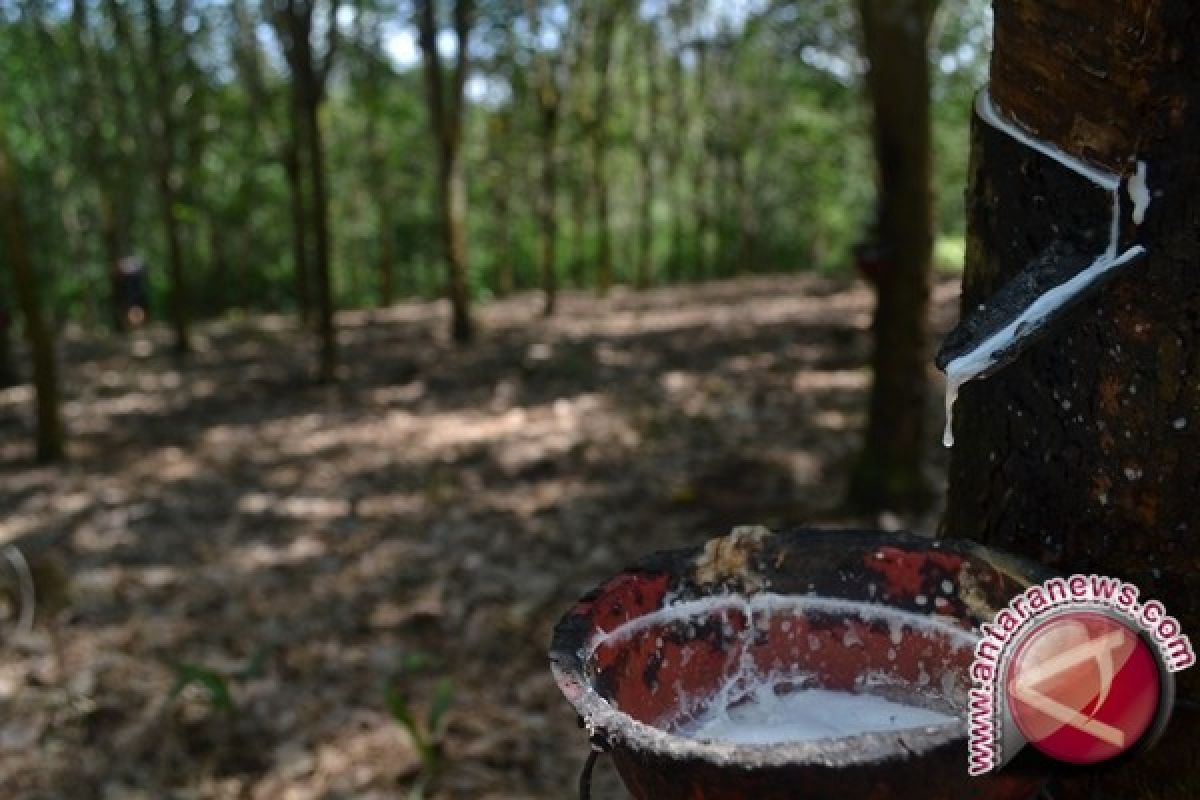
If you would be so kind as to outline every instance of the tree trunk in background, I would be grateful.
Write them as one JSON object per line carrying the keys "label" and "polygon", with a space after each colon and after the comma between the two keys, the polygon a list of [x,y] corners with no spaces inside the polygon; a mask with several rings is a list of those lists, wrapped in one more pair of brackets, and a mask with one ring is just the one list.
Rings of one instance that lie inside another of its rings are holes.
{"label": "tree trunk in background", "polygon": [[757,225],[747,174],[746,153],[742,151],[732,155],[731,164],[738,222],[737,248],[734,264],[734,274],[740,276],[755,269]]}
{"label": "tree trunk in background", "polygon": [[380,197],[377,201],[377,216],[379,227],[378,257],[377,270],[379,286],[379,306],[383,308],[389,307],[395,302],[395,232],[393,227],[391,203],[393,198]]}
{"label": "tree trunk in background", "polygon": [[543,306],[543,316],[551,316],[555,313],[557,292],[556,255],[557,227],[557,156],[556,148],[557,108],[550,112],[543,106],[541,110],[541,122],[539,128],[541,149],[539,183],[537,206],[540,227],[539,266],[544,299]]}
{"label": "tree trunk in background", "polygon": [[495,260],[493,270],[495,278],[494,289],[498,297],[510,296],[514,289],[513,261],[511,251],[511,206],[509,194],[510,183],[508,179],[510,172],[505,164],[502,168],[504,179],[497,181],[500,189],[492,192],[492,215],[495,226],[494,253]]}
{"label": "tree trunk in background", "polygon": [[612,286],[614,274],[610,224],[608,171],[607,158],[609,132],[608,127],[611,86],[610,68],[618,11],[615,3],[607,3],[599,10],[595,36],[594,73],[596,88],[590,130],[591,156],[591,180],[596,212],[595,222],[596,234],[596,289],[602,296]]}
{"label": "tree trunk in background", "polygon": [[928,41],[936,0],[859,0],[865,53],[870,63],[866,81],[873,111],[872,132],[879,179],[880,233],[890,252],[890,264],[879,279],[873,327],[872,384],[865,440],[851,477],[849,500],[853,506],[869,509],[921,509],[933,498],[922,470],[926,428],[925,423],[928,392],[928,319],[933,239],[932,151]]}
{"label": "tree trunk in background", "polygon": [[181,227],[178,215],[178,195],[174,176],[178,154],[177,121],[172,107],[175,89],[168,66],[162,27],[156,0],[148,0],[144,5],[148,31],[149,56],[154,78],[153,104],[154,112],[152,145],[155,149],[154,166],[160,219],[165,238],[170,295],[168,305],[174,336],[174,350],[179,354],[190,352],[189,319],[189,301],[185,274]]}
{"label": "tree trunk in background", "polygon": [[13,319],[10,307],[4,299],[0,299],[0,390],[21,384],[20,371],[17,366],[13,347],[12,334]]}
{"label": "tree trunk in background", "polygon": [[[297,285],[302,312],[311,300],[316,301],[318,345],[317,381],[325,383],[336,379],[337,352],[331,260],[331,238],[323,147],[319,113],[334,54],[337,33],[329,30],[324,56],[319,63],[313,47],[314,6],[312,0],[276,0],[274,23],[291,73],[292,153],[287,155],[293,222],[293,240]],[[313,251],[307,249],[309,230],[312,236]],[[313,256],[311,274],[307,258]],[[306,176],[308,185],[306,194],[304,185]]]}
{"label": "tree trunk in background", "polygon": [[572,247],[570,269],[572,283],[579,288],[587,285],[588,275],[587,265],[589,250],[587,246],[587,232],[588,190],[590,170],[586,163],[588,159],[588,151],[580,146],[578,159],[574,166],[570,193],[571,233]]}
{"label": "tree trunk in background", "polygon": [[[526,15],[535,40],[532,73],[532,90],[538,110],[538,136],[540,149],[539,170],[539,188],[536,206],[540,230],[539,257],[539,270],[544,297],[543,316],[552,316],[555,312],[557,293],[557,273],[556,248],[558,233],[557,203],[558,199],[558,134],[564,88],[560,85],[559,70],[536,40],[542,31],[538,0],[525,0]],[[568,48],[567,43],[559,43],[560,50]]]}
{"label": "tree trunk in background", "polygon": [[[1200,49],[1200,9],[1190,0],[1122,0],[1101,4],[1080,0],[1013,0],[995,5],[995,42],[990,93],[999,112],[1059,148],[1128,178],[1136,160],[1146,163],[1151,202],[1141,225],[1135,224],[1127,181],[1121,183],[1120,249],[1143,243],[1149,253],[1067,315],[1052,333],[994,376],[965,386],[958,401],[943,534],[968,537],[1034,558],[1066,573],[1100,573],[1135,582],[1144,596],[1160,600],[1195,642],[1200,628],[1200,513],[1195,502],[1200,476],[1200,286],[1196,271],[1200,256]],[[1055,238],[1095,230],[1098,253],[1108,237],[1111,194],[976,118],[973,125],[968,212],[968,247],[961,308],[971,310]],[[1200,669],[1178,673],[1180,706],[1160,745],[1117,770],[1075,779],[1054,791],[1055,800],[1082,798],[1188,798],[1200,796],[1193,751],[1200,728]]]}
{"label": "tree trunk in background", "polygon": [[667,139],[665,178],[667,185],[665,192],[668,203],[668,214],[670,218],[670,244],[666,264],[666,276],[668,281],[677,281],[681,275],[684,257],[684,209],[686,198],[681,172],[681,167],[688,127],[688,119],[682,59],[681,53],[677,51],[670,54],[669,79],[671,106],[671,129]]}
{"label": "tree trunk in background", "polygon": [[331,250],[328,199],[325,183],[325,172],[322,137],[320,128],[319,109],[321,91],[310,71],[306,76],[305,105],[305,137],[309,144],[308,162],[312,200],[311,217],[315,248],[315,277],[319,342],[318,381],[330,382],[336,379],[337,353],[331,261]]}
{"label": "tree trunk in background", "polygon": [[[640,43],[645,61],[645,94],[642,107],[642,130],[637,149],[640,179],[638,253],[635,268],[635,287],[646,288],[655,282],[654,246],[654,202],[656,190],[654,157],[658,130],[659,101],[658,62],[657,53],[659,45],[656,27],[651,23],[644,23],[643,34],[645,39]],[[637,36],[631,36],[630,41],[635,50],[638,43]]]}
{"label": "tree trunk in background", "polygon": [[447,288],[452,310],[452,336],[458,343],[467,343],[473,338],[473,326],[470,314],[467,269],[466,229],[467,197],[463,172],[462,135],[464,108],[464,88],[469,61],[468,38],[474,12],[473,0],[454,0],[454,23],[457,45],[454,68],[446,79],[437,45],[438,29],[434,0],[417,0],[418,43],[422,52],[428,105],[438,152],[438,200],[447,273]]}
{"label": "tree trunk in background", "polygon": [[301,158],[304,149],[301,136],[299,101],[294,99],[288,114],[291,118],[292,138],[285,147],[283,161],[289,189],[289,200],[292,223],[292,240],[293,274],[297,308],[301,320],[306,326],[311,320],[311,303],[309,286],[308,231],[308,216],[305,199],[303,170]]}
{"label": "tree trunk in background", "polygon": [[691,212],[694,226],[694,262],[691,273],[695,279],[707,277],[710,271],[709,250],[710,226],[708,179],[708,170],[711,161],[707,144],[706,110],[708,87],[708,64],[707,51],[703,44],[696,46],[696,85],[694,105],[700,110],[697,119],[696,145],[692,149],[694,153],[691,178],[692,202]]}
{"label": "tree trunk in background", "polygon": [[43,316],[36,275],[31,261],[27,234],[28,228],[20,195],[20,188],[15,164],[11,163],[6,144],[0,139],[0,243],[5,253],[4,262],[10,265],[13,286],[24,321],[25,336],[32,358],[32,374],[36,397],[36,458],[43,463],[60,460],[64,457],[64,434],[61,420],[56,360],[52,336]]}

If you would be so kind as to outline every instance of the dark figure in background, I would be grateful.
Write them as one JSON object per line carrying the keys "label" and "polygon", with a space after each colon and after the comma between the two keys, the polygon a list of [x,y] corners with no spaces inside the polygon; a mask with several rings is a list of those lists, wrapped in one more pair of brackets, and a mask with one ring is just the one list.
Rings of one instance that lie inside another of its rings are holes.
{"label": "dark figure in background", "polygon": [[130,254],[120,259],[111,274],[112,292],[112,312],[116,329],[122,331],[137,328],[145,322],[149,312],[147,273],[145,262],[138,255]]}

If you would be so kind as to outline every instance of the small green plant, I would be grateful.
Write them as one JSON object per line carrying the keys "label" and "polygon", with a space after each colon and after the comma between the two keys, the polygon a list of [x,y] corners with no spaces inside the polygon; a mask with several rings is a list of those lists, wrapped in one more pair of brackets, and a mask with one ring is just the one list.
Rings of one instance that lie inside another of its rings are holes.
{"label": "small green plant", "polygon": [[405,695],[394,685],[388,688],[386,700],[391,715],[410,735],[417,749],[421,764],[421,772],[410,795],[410,800],[423,800],[426,792],[435,785],[443,766],[443,737],[445,729],[446,714],[453,702],[453,688],[449,679],[444,678],[437,683],[424,720],[420,718]]}
{"label": "small green plant", "polygon": [[192,685],[200,686],[205,690],[214,709],[231,714],[236,708],[226,677],[211,669],[198,664],[183,662],[174,662],[171,666],[175,674],[175,682],[169,694],[169,699],[174,700],[188,687]]}
{"label": "small green plant", "polygon": [[223,673],[198,663],[172,660],[166,662],[176,678],[167,697],[168,702],[174,701],[187,688],[194,685],[203,689],[207,695],[212,708],[220,712],[231,713],[237,710],[230,686],[232,681],[248,680],[261,676],[266,664],[268,653],[266,649],[260,647],[242,667],[228,674]]}

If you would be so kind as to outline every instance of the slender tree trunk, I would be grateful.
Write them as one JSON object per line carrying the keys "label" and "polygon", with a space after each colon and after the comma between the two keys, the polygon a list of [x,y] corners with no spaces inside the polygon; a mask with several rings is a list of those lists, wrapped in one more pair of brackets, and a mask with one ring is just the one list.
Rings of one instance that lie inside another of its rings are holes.
{"label": "slender tree trunk", "polygon": [[17,366],[12,339],[12,316],[10,308],[5,299],[0,298],[0,390],[21,384],[20,371]]}
{"label": "slender tree trunk", "polygon": [[[314,5],[308,0],[278,0],[274,21],[291,73],[291,105],[293,153],[289,154],[288,172],[292,190],[293,242],[298,293],[303,316],[311,293],[316,303],[318,346],[317,380],[324,383],[336,380],[337,352],[331,260],[330,227],[323,146],[319,114],[336,42],[336,31],[329,31],[323,57],[318,61],[312,44]],[[311,274],[309,268],[308,231],[312,235]],[[307,180],[307,198],[304,191],[305,176]]]}
{"label": "slender tree trunk", "polygon": [[493,273],[494,273],[494,288],[498,297],[506,297],[514,291],[513,263],[511,252],[511,204],[509,194],[508,170],[506,166],[501,169],[503,177],[499,182],[500,190],[492,192],[492,215],[495,228]]}
{"label": "slender tree trunk", "polygon": [[[989,100],[1000,119],[1113,175],[1120,209],[1116,251],[1142,243],[1148,252],[1067,312],[1047,334],[994,376],[964,385],[957,403],[943,534],[976,539],[1041,561],[1064,573],[1096,573],[1130,580],[1177,619],[1194,644],[1200,628],[1200,517],[1195,500],[1200,483],[1200,254],[1200,65],[1200,7],[1188,0],[1122,0],[1101,4],[1078,0],[1013,0],[995,5],[995,40]],[[967,194],[968,240],[961,309],[968,314],[1056,240],[1074,240],[1098,256],[1110,241],[1113,193],[1033,149],[977,115],[973,118],[970,184]],[[1193,746],[1200,732],[1200,668],[1179,672],[1174,719],[1157,746],[1118,768],[1078,776],[1052,791],[1056,800],[1182,798],[1200,797]],[[1149,191],[1141,197],[1139,168]]]}
{"label": "slender tree trunk", "polygon": [[933,238],[932,154],[928,39],[935,0],[859,0],[864,46],[868,60],[867,87],[873,111],[872,131],[878,172],[881,215],[880,231],[892,259],[879,281],[873,327],[872,384],[865,440],[851,479],[849,498],[852,504],[863,508],[922,509],[933,499],[923,473],[928,361],[928,318]]}
{"label": "slender tree trunk", "polygon": [[292,122],[292,139],[285,147],[283,164],[289,189],[289,208],[291,216],[293,275],[297,309],[301,320],[306,326],[311,320],[311,304],[309,284],[308,232],[308,215],[306,207],[303,170],[301,160],[304,147],[301,140],[298,102],[290,110]]}
{"label": "slender tree trunk", "polygon": [[574,168],[574,173],[571,183],[571,240],[573,244],[571,258],[571,282],[577,287],[587,286],[589,272],[587,265],[589,254],[587,231],[589,196],[588,191],[590,170],[586,164],[588,151],[581,144],[579,158]]}
{"label": "slender tree trunk", "polygon": [[467,343],[473,338],[468,279],[466,228],[467,196],[461,149],[464,106],[464,87],[469,60],[468,37],[474,14],[474,3],[470,0],[455,0],[453,17],[458,49],[454,68],[448,76],[444,75],[437,44],[438,28],[433,0],[417,0],[418,43],[422,52],[429,110],[438,151],[438,193],[448,292],[452,313],[451,333],[456,342]]}
{"label": "slender tree trunk", "polygon": [[[544,297],[543,314],[547,317],[555,313],[557,291],[557,271],[556,250],[558,231],[558,187],[557,183],[558,155],[558,134],[563,91],[557,65],[543,50],[537,39],[542,33],[539,0],[526,0],[526,14],[534,39],[533,91],[539,114],[540,173],[537,206],[540,230],[539,268]],[[560,49],[566,49],[567,45],[560,43]]]}
{"label": "slender tree trunk", "polygon": [[666,154],[666,186],[665,195],[669,204],[668,213],[670,220],[670,244],[666,267],[668,281],[678,281],[682,269],[684,257],[684,210],[686,199],[681,172],[682,159],[687,132],[688,118],[681,53],[675,52],[670,56],[669,75],[671,102],[671,127]]}
{"label": "slender tree trunk", "polygon": [[610,69],[617,14],[614,5],[605,6],[600,12],[596,33],[595,68],[596,94],[591,122],[591,181],[596,213],[595,221],[596,233],[596,290],[603,296],[611,286],[614,278],[610,222],[608,171],[608,115],[611,91]]}
{"label": "slender tree trunk", "polygon": [[177,121],[172,107],[175,88],[169,70],[163,37],[162,23],[155,0],[148,0],[145,7],[149,37],[150,59],[154,74],[155,95],[154,134],[156,150],[154,164],[160,218],[165,238],[170,295],[168,305],[174,337],[174,350],[179,354],[190,352],[189,317],[189,300],[185,273],[182,234],[177,210],[179,200],[174,173],[176,167],[178,142]]}
{"label": "slender tree trunk", "polygon": [[28,227],[21,198],[16,166],[11,162],[5,142],[0,141],[0,237],[12,275],[12,282],[24,321],[25,337],[32,357],[33,379],[36,396],[36,458],[42,463],[60,460],[64,457],[64,434],[61,420],[56,360],[53,338],[43,316],[36,275],[31,260],[27,235]]}
{"label": "slender tree trunk", "polygon": [[734,262],[734,274],[739,276],[756,270],[756,253],[757,223],[747,175],[747,154],[743,151],[733,155],[731,159],[731,168],[737,209],[738,227],[736,254]]}
{"label": "slender tree trunk", "polygon": [[469,342],[473,336],[473,326],[469,311],[469,289],[467,281],[467,248],[466,233],[467,193],[461,153],[457,150],[445,161],[440,178],[443,189],[442,210],[446,223],[444,231],[448,265],[449,288],[452,308],[452,335],[454,340],[461,343]]}
{"label": "slender tree trunk", "polygon": [[556,147],[558,112],[556,103],[552,110],[543,106],[540,130],[541,154],[538,206],[540,229],[540,273],[544,297],[543,312],[544,316],[552,316],[556,310],[557,282],[556,247],[558,230],[557,209],[557,151]]}
{"label": "slender tree trunk", "polygon": [[332,281],[330,231],[322,138],[319,117],[320,90],[310,75],[305,77],[309,85],[305,89],[305,137],[309,145],[308,161],[309,179],[312,195],[311,219],[315,248],[315,277],[320,349],[318,368],[318,381],[329,382],[336,380],[337,362],[337,347],[334,320],[334,299]]}
{"label": "slender tree trunk", "polygon": [[378,259],[377,268],[379,288],[379,307],[390,307],[395,301],[395,233],[393,223],[390,198],[378,197],[377,202],[377,218],[379,227],[378,240]]}
{"label": "slender tree trunk", "polygon": [[706,49],[701,45],[696,51],[695,105],[702,111],[697,117],[691,180],[692,202],[691,213],[693,221],[694,259],[691,272],[696,277],[707,277],[710,272],[709,245],[711,224],[709,200],[708,175],[710,163],[717,163],[711,158],[707,142],[706,112],[708,100],[708,61]]}
{"label": "slender tree trunk", "polygon": [[[645,59],[645,94],[643,106],[642,140],[637,145],[640,180],[638,252],[635,267],[635,287],[646,288],[655,282],[654,245],[654,203],[656,191],[655,146],[658,135],[659,97],[657,48],[658,44],[657,30],[652,24],[646,24],[641,45]],[[637,38],[631,37],[631,42],[636,42]]]}

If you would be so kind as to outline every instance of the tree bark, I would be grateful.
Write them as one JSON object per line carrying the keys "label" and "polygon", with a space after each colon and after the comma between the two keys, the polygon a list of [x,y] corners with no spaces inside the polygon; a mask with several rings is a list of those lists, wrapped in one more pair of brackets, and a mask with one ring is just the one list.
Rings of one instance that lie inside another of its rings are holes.
{"label": "tree bark", "polygon": [[[998,113],[1043,140],[1120,176],[1119,250],[1140,242],[1149,253],[1065,315],[1047,335],[992,377],[964,385],[957,405],[943,535],[967,536],[1041,561],[1061,571],[1113,575],[1138,584],[1143,597],[1158,599],[1194,638],[1200,627],[1200,514],[1195,503],[1200,471],[1200,285],[1195,272],[1200,256],[1200,52],[1200,10],[1190,0],[1120,0],[1102,5],[1080,0],[1013,0],[995,5],[995,38],[990,94]],[[968,212],[968,247],[961,308],[974,309],[1052,241],[1072,237],[1099,253],[1109,239],[1112,194],[976,117],[973,122]],[[1125,766],[1093,777],[1079,777],[1054,790],[1054,798],[1183,798],[1200,796],[1200,779],[1188,768],[1200,726],[1200,669],[1178,673],[1180,706],[1160,745]],[[1139,226],[1127,180],[1144,162],[1151,201]]]}
{"label": "tree bark", "polygon": [[605,294],[613,283],[613,261],[611,240],[607,157],[608,153],[608,114],[611,92],[610,68],[618,11],[615,3],[608,2],[598,12],[596,31],[594,74],[596,85],[590,131],[592,192],[595,204],[596,252],[596,288],[598,293]]}
{"label": "tree bark", "polygon": [[6,299],[0,299],[0,390],[21,384],[21,376],[17,365],[13,348],[12,335],[12,315]]}
{"label": "tree bark", "polygon": [[[292,184],[292,221],[303,223],[293,232],[296,259],[298,292],[315,290],[318,343],[317,381],[325,383],[336,380],[337,350],[332,279],[330,228],[322,136],[319,114],[336,47],[336,27],[329,30],[323,56],[319,60],[314,52],[312,38],[314,11],[314,0],[283,0],[276,10],[275,23],[291,73],[293,136],[296,160],[288,164],[289,170],[294,167],[296,180]],[[312,272],[308,275],[306,230],[311,230],[313,249]],[[304,202],[303,182],[305,166],[307,170],[308,207]],[[335,1],[329,7],[330,16],[336,18],[339,4]],[[314,281],[311,287],[305,286],[309,277]]]}
{"label": "tree bark", "polygon": [[12,163],[5,143],[0,140],[0,239],[12,272],[12,282],[24,321],[24,332],[32,359],[32,370],[36,407],[36,459],[43,463],[61,460],[65,455],[63,426],[61,421],[56,359],[53,338],[43,315],[37,278],[31,259],[27,235],[28,227],[21,198],[16,166]]}
{"label": "tree bark", "polygon": [[293,82],[289,111],[291,139],[284,147],[283,164],[289,189],[289,207],[292,225],[292,250],[294,287],[298,314],[305,326],[311,322],[312,305],[309,284],[309,272],[308,212],[304,188],[304,167],[302,159],[305,148],[302,131],[302,112],[298,89]]}
{"label": "tree bark", "polygon": [[[640,44],[645,60],[645,81],[642,108],[642,130],[637,149],[640,179],[638,253],[635,268],[635,287],[647,288],[655,281],[654,246],[654,203],[656,191],[655,146],[658,136],[659,95],[658,68],[658,39],[656,27],[652,23],[646,22],[643,31],[643,39]],[[630,42],[637,46],[637,38],[632,36]]]}
{"label": "tree bark", "polygon": [[168,303],[174,336],[174,350],[179,354],[190,352],[189,315],[189,302],[185,272],[181,229],[177,209],[179,201],[175,176],[178,154],[178,123],[172,106],[175,87],[167,62],[162,26],[156,0],[147,0],[144,7],[147,20],[150,63],[153,71],[154,83],[152,144],[155,148],[154,166],[160,218],[166,243],[170,296]]}
{"label": "tree bark", "polygon": [[701,110],[697,117],[693,161],[691,173],[691,214],[693,223],[694,251],[691,275],[696,279],[707,277],[710,271],[709,246],[711,217],[709,211],[709,168],[716,161],[710,157],[707,141],[707,113],[709,74],[707,48],[702,44],[697,44],[696,49],[695,106]]}
{"label": "tree bark", "polygon": [[[547,317],[555,313],[557,291],[557,271],[556,250],[558,231],[558,135],[562,100],[565,89],[559,76],[562,68],[544,52],[538,40],[542,33],[541,18],[538,0],[526,0],[526,14],[534,40],[533,91],[537,106],[540,155],[537,209],[540,230],[539,269],[544,297],[543,314]],[[561,53],[567,50],[568,44],[560,42],[558,46]]]}
{"label": "tree bark", "polygon": [[671,130],[667,140],[665,174],[667,185],[665,193],[668,203],[668,213],[670,220],[670,244],[666,265],[666,278],[672,282],[679,279],[683,267],[684,255],[684,210],[686,199],[681,172],[681,168],[688,126],[688,115],[685,94],[684,73],[681,52],[677,51],[670,53],[669,78],[671,105]]}
{"label": "tree bark", "polygon": [[869,61],[866,84],[873,111],[872,132],[879,179],[880,232],[890,252],[890,263],[879,279],[873,327],[874,347],[871,361],[873,377],[866,434],[849,486],[849,501],[856,507],[872,509],[924,509],[933,495],[922,472],[926,426],[928,317],[933,236],[933,219],[930,79],[927,49],[930,26],[936,4],[934,0],[859,0],[865,54]]}
{"label": "tree bark", "polygon": [[316,259],[315,263],[316,293],[320,350],[318,368],[318,381],[331,382],[336,379],[337,363],[337,347],[334,320],[334,302],[332,281],[329,207],[326,187],[322,137],[319,116],[320,89],[313,82],[306,94],[305,112],[306,138],[309,143],[308,161],[312,199],[312,221]]}
{"label": "tree bark", "polygon": [[474,14],[474,3],[470,0],[455,0],[453,17],[457,46],[454,68],[446,78],[437,45],[438,26],[433,0],[417,0],[418,43],[422,52],[428,105],[438,152],[438,201],[447,274],[447,288],[452,310],[451,333],[455,342],[468,343],[473,337],[468,278],[466,229],[467,197],[461,150],[464,109],[464,88],[469,61],[468,40]]}

